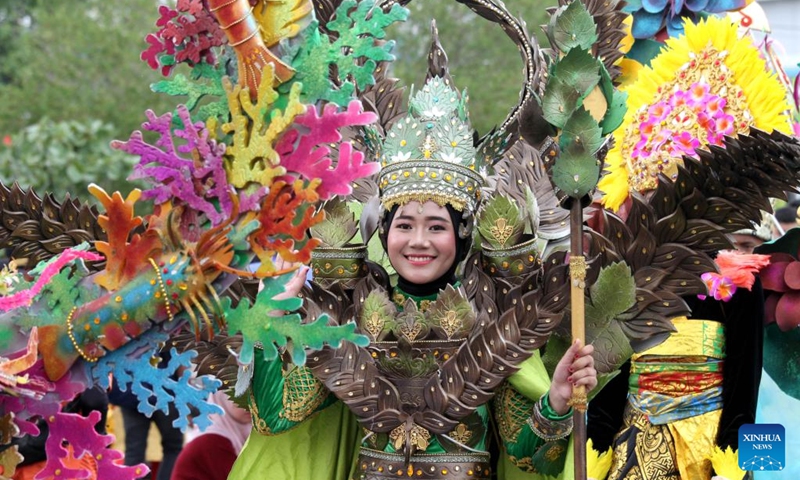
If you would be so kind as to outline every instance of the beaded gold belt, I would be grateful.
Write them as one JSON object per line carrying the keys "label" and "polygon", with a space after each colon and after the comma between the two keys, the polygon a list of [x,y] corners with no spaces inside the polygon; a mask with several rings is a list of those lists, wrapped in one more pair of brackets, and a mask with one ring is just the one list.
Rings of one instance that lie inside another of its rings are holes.
{"label": "beaded gold belt", "polygon": [[365,448],[361,448],[359,454],[358,469],[353,479],[364,480],[378,480],[404,478],[466,480],[488,480],[491,473],[489,453],[476,453],[454,454],[450,453],[434,454],[419,454],[410,456],[410,462],[406,464],[404,455],[383,452]]}

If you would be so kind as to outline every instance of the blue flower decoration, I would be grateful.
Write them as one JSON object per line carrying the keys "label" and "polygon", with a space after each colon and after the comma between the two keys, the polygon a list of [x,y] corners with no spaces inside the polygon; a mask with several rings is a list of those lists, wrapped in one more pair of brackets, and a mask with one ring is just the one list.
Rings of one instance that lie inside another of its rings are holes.
{"label": "blue flower decoration", "polygon": [[684,33],[683,23],[685,19],[696,23],[705,14],[723,13],[740,9],[747,5],[747,0],[629,0],[624,10],[633,15],[632,36],[637,39],[646,39],[654,37],[665,28],[670,37],[680,36]]}

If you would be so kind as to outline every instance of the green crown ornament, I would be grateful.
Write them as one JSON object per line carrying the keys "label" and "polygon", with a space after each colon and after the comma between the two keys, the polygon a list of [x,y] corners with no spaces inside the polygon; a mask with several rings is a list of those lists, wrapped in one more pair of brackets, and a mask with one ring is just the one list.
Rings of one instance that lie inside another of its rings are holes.
{"label": "green crown ornament", "polygon": [[382,165],[379,181],[381,202],[386,209],[413,201],[433,201],[441,206],[449,204],[458,211],[466,210],[474,213],[480,198],[485,170],[473,142],[473,130],[470,125],[466,105],[467,97],[466,92],[460,94],[449,85],[449,81],[440,77],[431,77],[420,91],[412,92],[407,116],[394,124],[384,140],[380,157]]}

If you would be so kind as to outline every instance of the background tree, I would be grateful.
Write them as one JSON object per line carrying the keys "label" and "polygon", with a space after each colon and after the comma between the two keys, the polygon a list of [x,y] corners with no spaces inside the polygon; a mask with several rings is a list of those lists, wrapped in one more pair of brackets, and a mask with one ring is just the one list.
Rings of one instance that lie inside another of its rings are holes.
{"label": "background tree", "polygon": [[0,134],[13,134],[45,117],[57,121],[89,121],[97,119],[114,126],[121,138],[138,128],[144,119],[144,110],[149,107],[159,113],[173,109],[174,101],[151,92],[148,85],[160,79],[158,72],[152,71],[138,57],[145,46],[144,35],[154,29],[159,1],[153,0],[127,0],[120,2],[93,0],[60,0],[56,2],[17,0],[4,0],[0,20],[0,103]]}
{"label": "background tree", "polygon": [[[451,75],[457,89],[467,88],[470,98],[470,115],[473,127],[482,135],[504,120],[509,110],[518,100],[523,80],[523,63],[516,47],[499,26],[481,18],[466,7],[452,0],[414,0],[406,7],[412,10],[408,20],[388,32],[388,36],[398,41],[394,52],[398,59],[393,65],[393,73],[406,86],[423,84],[427,65],[427,55],[430,44],[430,21],[435,18],[442,46],[448,55]],[[536,36],[542,47],[547,47],[547,41],[540,28],[549,18],[544,8],[557,5],[557,0],[504,0],[509,12],[527,23],[529,33]]]}

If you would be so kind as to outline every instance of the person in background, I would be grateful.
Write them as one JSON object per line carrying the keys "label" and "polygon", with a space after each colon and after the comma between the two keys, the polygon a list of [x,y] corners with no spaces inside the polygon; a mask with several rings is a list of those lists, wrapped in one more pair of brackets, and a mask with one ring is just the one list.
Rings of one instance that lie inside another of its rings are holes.
{"label": "person in background", "polygon": [[781,236],[789,230],[798,226],[797,220],[797,207],[788,206],[780,208],[775,211],[775,217],[782,231],[776,232],[775,238]]}
{"label": "person in background", "polygon": [[734,248],[742,253],[748,254],[752,254],[754,249],[765,242],[772,240],[772,236],[770,230],[765,223],[754,229],[743,229],[736,232],[732,235],[732,239]]}
{"label": "person in background", "polygon": [[171,480],[226,480],[231,469],[249,434],[252,427],[250,412],[235,405],[224,391],[218,391],[209,397],[209,403],[221,406],[223,414],[211,414],[209,417],[211,424],[207,429],[188,441],[179,455],[172,473]]}

